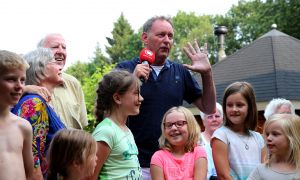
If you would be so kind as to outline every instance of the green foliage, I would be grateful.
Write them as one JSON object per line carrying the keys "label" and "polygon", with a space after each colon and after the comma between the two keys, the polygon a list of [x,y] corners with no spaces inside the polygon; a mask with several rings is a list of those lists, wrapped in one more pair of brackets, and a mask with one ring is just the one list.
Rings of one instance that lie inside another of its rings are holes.
{"label": "green foliage", "polygon": [[258,26],[253,24],[257,24],[260,17],[259,9],[261,9],[262,4],[260,0],[256,0],[247,2],[243,0],[240,0],[237,6],[233,6],[225,16],[215,16],[215,25],[223,25],[228,28],[228,32],[226,35],[225,44],[226,42],[226,54],[229,55],[233,53],[238,49],[251,42],[257,38],[262,32],[258,30]]}
{"label": "green foliage", "polygon": [[[207,15],[199,16],[195,15],[195,13],[190,13],[188,14],[184,12],[180,11],[179,11],[176,16],[172,18],[174,26],[175,32],[174,43],[174,47],[171,52],[170,57],[171,59],[175,59],[177,61],[181,63],[190,63],[190,61],[183,51],[182,49],[185,45],[186,47],[187,42],[192,42],[196,39],[199,45],[202,46],[206,43],[207,43],[209,39],[213,41],[213,27],[211,21],[212,21],[212,17]],[[209,44],[209,49],[213,47],[210,46],[213,44]]]}
{"label": "green foliage", "polygon": [[102,72],[102,67],[104,67],[106,65],[111,64],[108,58],[104,56],[101,50],[99,43],[98,42],[95,50],[94,55],[90,62],[82,62],[78,61],[74,64],[71,66],[67,68],[66,73],[70,74],[77,78],[83,86],[84,82],[84,78],[90,76],[96,72],[96,70]]}
{"label": "green foliage", "polygon": [[106,46],[106,51],[109,55],[112,63],[116,63],[120,62],[124,60],[127,60],[139,55],[139,51],[141,50],[142,46],[142,44],[137,33],[136,35],[122,13],[116,23],[114,23],[114,28],[112,32],[112,34],[113,38],[109,38],[107,37],[108,42],[110,46]]}
{"label": "green foliage", "polygon": [[69,67],[67,69],[65,72],[72,75],[78,80],[79,80],[80,83],[83,84],[84,80],[83,81],[84,77],[85,77],[89,75],[88,70],[88,64],[86,63],[82,63],[84,62],[77,61],[76,63]]}
{"label": "green foliage", "polygon": [[126,55],[123,60],[125,59],[128,60],[133,58],[134,57],[139,56],[140,52],[143,47],[143,44],[140,38],[141,37],[141,33],[142,33],[140,30],[139,32],[134,34],[129,37],[129,41],[125,48],[124,47],[124,51]]}
{"label": "green foliage", "polygon": [[94,105],[96,98],[96,91],[98,83],[104,74],[110,71],[115,65],[110,63],[109,59],[103,55],[99,44],[98,42],[94,53],[94,57],[92,58],[90,62],[86,63],[78,62],[71,66],[65,71],[77,78],[80,82],[82,86],[85,98],[85,101],[87,110],[88,122],[88,126],[84,128],[87,132],[92,132],[95,126],[95,122],[94,111]]}
{"label": "green foliage", "polygon": [[271,30],[271,26],[273,23],[277,24],[278,30],[288,34],[299,39],[300,35],[298,32],[300,28],[300,18],[297,16],[300,12],[300,0],[267,0],[266,2],[259,0],[252,0],[250,1],[240,0],[237,6],[234,6],[229,10],[225,16],[217,16],[213,19],[216,25],[226,25],[229,31],[226,37],[226,54],[228,55],[233,53],[237,50],[246,45],[250,43],[264,34]]}
{"label": "green foliage", "polygon": [[300,27],[300,20],[299,16],[300,12],[300,1],[298,0],[267,0],[265,4],[264,3],[263,15],[267,16],[268,18],[264,21],[271,20],[268,22],[276,23],[278,27],[277,29],[285,33],[298,39],[300,39],[300,35],[299,31]]}
{"label": "green foliage", "polygon": [[85,77],[84,79],[83,88],[88,115],[88,126],[86,127],[85,128],[86,131],[91,132],[94,130],[96,124],[96,120],[94,114],[94,107],[96,100],[97,97],[96,92],[98,84],[101,79],[103,75],[112,70],[115,65],[113,64],[109,64],[111,65],[105,65],[105,66],[101,68],[97,68],[95,72],[89,77]]}
{"label": "green foliage", "polygon": [[91,62],[89,64],[88,62],[87,68],[89,75],[91,75],[95,73],[97,71],[101,72],[102,74],[103,72],[103,68],[101,68],[107,65],[112,63],[110,62],[109,58],[105,57],[102,52],[100,47],[99,43],[97,43],[95,53],[94,51],[94,56]]}

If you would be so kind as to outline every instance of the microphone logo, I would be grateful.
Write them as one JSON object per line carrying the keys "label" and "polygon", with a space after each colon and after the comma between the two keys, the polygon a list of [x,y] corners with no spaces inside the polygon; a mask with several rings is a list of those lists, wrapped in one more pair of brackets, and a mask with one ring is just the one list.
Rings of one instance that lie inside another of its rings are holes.
{"label": "microphone logo", "polygon": [[146,48],[144,48],[140,53],[140,63],[152,65],[150,64],[153,64],[155,60],[155,53],[152,51]]}
{"label": "microphone logo", "polygon": [[147,49],[146,48],[145,52],[147,55],[152,56],[153,54],[153,52]]}
{"label": "microphone logo", "polygon": [[[146,48],[144,48],[140,53],[140,62],[141,64],[145,64],[150,65],[154,63],[155,59],[155,53],[150,50]],[[145,78],[144,77],[140,77],[140,80],[143,82],[145,82]]]}

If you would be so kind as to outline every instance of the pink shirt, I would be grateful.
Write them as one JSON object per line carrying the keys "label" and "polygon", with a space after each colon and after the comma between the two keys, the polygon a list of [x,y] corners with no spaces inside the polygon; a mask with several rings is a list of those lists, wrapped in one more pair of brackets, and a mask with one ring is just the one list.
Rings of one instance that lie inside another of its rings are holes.
{"label": "pink shirt", "polygon": [[202,146],[196,146],[193,152],[189,152],[184,154],[183,157],[179,158],[174,157],[169,151],[165,150],[160,150],[155,152],[151,159],[151,165],[155,165],[161,167],[163,170],[164,176],[166,180],[180,180],[184,179],[186,180],[190,179],[192,180],[194,176],[194,173],[195,161],[200,158],[207,158],[205,150]]}

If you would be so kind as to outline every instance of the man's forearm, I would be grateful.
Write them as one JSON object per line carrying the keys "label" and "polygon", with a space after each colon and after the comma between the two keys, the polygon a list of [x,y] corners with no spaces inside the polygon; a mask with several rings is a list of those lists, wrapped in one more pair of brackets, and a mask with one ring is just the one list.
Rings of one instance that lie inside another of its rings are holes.
{"label": "man's forearm", "polygon": [[201,97],[197,99],[194,103],[198,108],[206,114],[211,114],[215,112],[216,110],[216,91],[212,75],[212,71],[211,70],[201,75],[203,86],[203,93]]}

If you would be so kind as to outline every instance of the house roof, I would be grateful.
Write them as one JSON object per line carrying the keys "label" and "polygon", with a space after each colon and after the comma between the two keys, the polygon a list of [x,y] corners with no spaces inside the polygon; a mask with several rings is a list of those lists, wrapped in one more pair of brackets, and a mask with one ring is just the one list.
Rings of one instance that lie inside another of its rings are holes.
{"label": "house roof", "polygon": [[230,84],[236,81],[246,81],[252,84],[256,94],[257,102],[261,102],[268,101],[274,98],[279,97],[285,98],[291,100],[300,100],[300,40],[294,38],[275,29],[273,29],[250,44],[239,50],[235,53],[212,66],[213,76],[217,91],[217,101],[221,102],[225,88]]}

